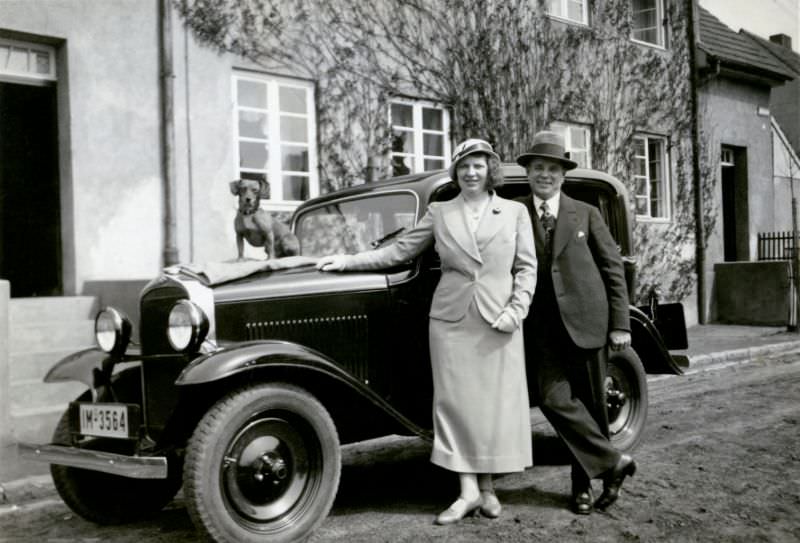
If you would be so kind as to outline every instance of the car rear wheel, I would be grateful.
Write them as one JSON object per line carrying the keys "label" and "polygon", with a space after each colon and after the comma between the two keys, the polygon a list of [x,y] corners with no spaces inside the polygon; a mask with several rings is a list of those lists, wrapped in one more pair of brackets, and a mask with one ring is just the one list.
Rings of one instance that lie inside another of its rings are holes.
{"label": "car rear wheel", "polygon": [[631,348],[621,352],[612,352],[609,358],[605,383],[608,412],[610,438],[614,446],[622,452],[632,451],[641,441],[646,423],[648,407],[648,395],[646,373],[639,357]]}
{"label": "car rear wheel", "polygon": [[334,501],[341,471],[341,453],[335,425],[323,405],[305,390],[289,384],[274,383],[252,386],[234,391],[217,402],[201,419],[189,443],[184,471],[184,492],[189,513],[197,527],[205,531],[217,542],[280,542],[297,541],[311,534],[325,519]]}
{"label": "car rear wheel", "polygon": [[[98,524],[112,525],[135,521],[158,512],[175,496],[181,485],[181,466],[178,458],[170,458],[168,462],[168,479],[134,479],[106,473],[59,465],[51,465],[50,469],[56,490],[66,505],[78,515],[87,520]],[[83,448],[121,454],[134,454],[133,445],[128,440],[104,439],[94,439],[81,444]],[[72,440],[69,423],[69,412],[64,412],[54,431],[53,444],[72,445]],[[81,401],[92,401],[88,392],[77,399]]]}

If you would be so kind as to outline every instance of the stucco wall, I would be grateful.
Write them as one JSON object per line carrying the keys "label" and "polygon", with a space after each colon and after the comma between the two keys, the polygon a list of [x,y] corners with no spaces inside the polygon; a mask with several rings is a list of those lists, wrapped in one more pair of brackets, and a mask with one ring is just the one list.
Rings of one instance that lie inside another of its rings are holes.
{"label": "stucco wall", "polygon": [[[721,145],[729,145],[746,149],[748,194],[747,199],[748,212],[747,217],[737,217],[737,221],[747,220],[746,255],[740,255],[740,259],[755,260],[757,253],[757,234],[761,231],[770,231],[776,227],[773,214],[774,188],[772,162],[772,141],[770,119],[758,113],[759,107],[769,108],[769,87],[752,85],[739,81],[732,81],[723,77],[718,77],[706,82],[701,89],[701,99],[700,110],[702,127],[705,137],[709,138],[712,152],[719,154]],[[720,210],[716,223],[708,242],[706,256],[706,273],[711,319],[715,321],[717,313],[713,297],[716,290],[714,268],[716,263],[724,262],[723,229],[721,206],[722,199],[721,170],[718,165],[715,198]]]}
{"label": "stucco wall", "polygon": [[715,265],[718,315],[718,322],[734,324],[778,326],[788,324],[789,318],[791,288],[789,262],[784,261],[774,262],[749,262],[719,263]]}
{"label": "stucco wall", "polygon": [[29,41],[58,39],[59,129],[59,146],[62,193],[71,194],[71,200],[62,198],[62,215],[72,223],[64,227],[65,246],[74,253],[65,259],[66,293],[81,292],[85,280],[151,276],[161,265],[163,206],[162,201],[159,122],[157,1],[116,0],[103,2],[92,0],[4,0],[0,5],[0,31],[30,33]]}

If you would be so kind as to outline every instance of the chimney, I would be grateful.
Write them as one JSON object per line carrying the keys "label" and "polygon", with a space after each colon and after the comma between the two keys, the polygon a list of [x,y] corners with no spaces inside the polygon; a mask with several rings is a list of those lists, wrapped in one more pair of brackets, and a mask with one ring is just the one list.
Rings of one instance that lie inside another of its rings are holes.
{"label": "chimney", "polygon": [[785,34],[781,33],[782,34],[777,34],[769,36],[769,41],[775,43],[784,47],[788,49],[792,49],[791,41],[791,37]]}

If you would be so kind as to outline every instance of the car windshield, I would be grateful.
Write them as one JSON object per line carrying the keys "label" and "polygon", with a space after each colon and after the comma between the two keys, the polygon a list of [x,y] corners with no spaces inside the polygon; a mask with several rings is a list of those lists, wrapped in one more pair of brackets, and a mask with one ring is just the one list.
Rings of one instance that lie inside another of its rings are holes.
{"label": "car windshield", "polygon": [[417,202],[415,196],[408,192],[374,194],[369,196],[341,200],[310,209],[299,216],[295,224],[295,233],[300,243],[300,254],[315,257],[342,253],[351,254],[373,248],[383,241],[387,241],[405,229],[409,229],[415,225],[417,213]]}

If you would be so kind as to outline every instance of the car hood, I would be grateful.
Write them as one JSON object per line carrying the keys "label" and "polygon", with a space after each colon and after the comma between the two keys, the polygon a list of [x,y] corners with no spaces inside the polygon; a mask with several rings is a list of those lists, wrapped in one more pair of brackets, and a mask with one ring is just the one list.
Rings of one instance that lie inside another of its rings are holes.
{"label": "car hood", "polygon": [[279,298],[291,296],[304,296],[314,294],[381,289],[385,289],[396,274],[387,276],[386,272],[320,272],[312,266],[304,266],[288,269],[259,272],[246,277],[212,287],[215,304],[242,301],[249,301],[268,298]]}

